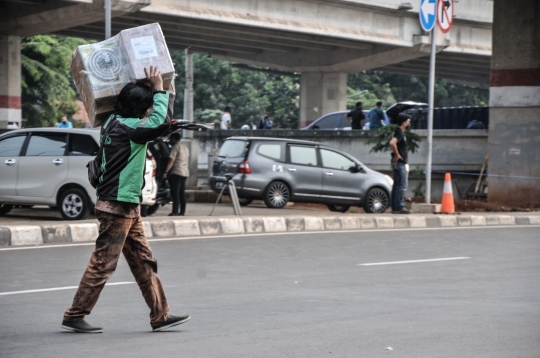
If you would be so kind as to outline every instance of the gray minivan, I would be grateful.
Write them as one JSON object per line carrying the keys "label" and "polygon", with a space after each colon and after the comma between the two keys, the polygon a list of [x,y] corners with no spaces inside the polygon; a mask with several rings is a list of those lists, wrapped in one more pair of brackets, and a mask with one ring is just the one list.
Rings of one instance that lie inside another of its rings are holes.
{"label": "gray minivan", "polygon": [[[388,176],[368,168],[352,156],[338,149],[316,142],[289,139],[250,137],[230,137],[225,141],[212,165],[212,173],[208,180],[212,190],[218,193],[226,186],[226,174],[232,176],[242,205],[248,205],[255,199],[262,199],[269,208],[283,208],[289,201],[326,204],[331,211],[345,212],[352,206],[359,206],[369,213],[382,213],[389,207],[392,179]],[[223,193],[228,194],[227,187]]]}

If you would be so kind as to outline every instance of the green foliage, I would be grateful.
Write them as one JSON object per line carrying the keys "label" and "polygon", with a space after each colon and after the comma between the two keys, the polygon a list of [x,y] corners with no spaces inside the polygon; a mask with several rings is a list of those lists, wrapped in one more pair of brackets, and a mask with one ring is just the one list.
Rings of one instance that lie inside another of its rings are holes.
{"label": "green foliage", "polygon": [[[203,54],[194,54],[194,117],[196,121],[208,123],[220,120],[225,105],[231,107],[232,122],[233,128],[239,128],[244,124],[258,124],[264,112],[268,110],[275,129],[298,128],[299,122],[300,90],[299,76],[287,76],[235,68],[229,62],[218,60]],[[72,51],[78,46],[89,42],[81,39],[49,35],[22,38],[21,45],[22,88],[22,113],[24,126],[41,127],[47,122],[56,123],[64,115],[69,117],[76,112],[75,101],[77,96],[68,67]],[[363,101],[365,110],[374,107],[377,101],[383,101],[383,109],[396,102],[409,100],[427,103],[428,78],[375,71],[363,71],[348,76],[347,103],[348,108],[354,108],[357,101]],[[435,91],[435,106],[438,107],[488,105],[488,91],[446,83],[442,80],[437,80]],[[185,55],[183,51],[173,50],[171,54],[178,76],[176,82],[175,118],[181,118],[183,114],[183,102],[185,82]],[[376,146],[372,151],[386,150],[384,146]],[[355,95],[362,90],[369,90],[361,95]]]}
{"label": "green foliage", "polygon": [[412,190],[413,196],[414,197],[424,197],[424,190],[423,188],[424,182],[419,182],[416,187]]}
{"label": "green foliage", "polygon": [[81,39],[58,36],[44,35],[29,37],[21,39],[21,65],[22,109],[23,127],[41,127],[48,122],[54,124],[58,122],[63,115],[69,117],[76,112],[76,91],[72,82],[68,66],[73,51],[78,46],[89,42]]}
{"label": "green foliage", "polygon": [[[381,127],[370,131],[370,138],[366,141],[365,145],[374,145],[369,152],[382,152],[389,151],[390,148],[389,143],[392,138],[397,126],[395,123],[390,125]],[[408,149],[411,153],[415,153],[419,147],[418,143],[421,143],[421,138],[414,132],[409,128],[407,128],[404,133],[406,138]]]}
{"label": "green foliage", "polygon": [[[349,95],[363,90],[370,91],[360,96],[348,99],[347,104],[349,108],[354,108],[355,101],[362,101],[364,104],[364,109],[369,109],[375,106],[375,103],[379,100],[383,102],[383,109],[396,102],[409,101],[423,102],[427,104],[428,98],[428,78],[416,76],[391,73],[376,71],[363,71],[348,76],[348,89]],[[448,83],[441,79],[437,79],[435,83],[435,107],[476,106],[481,106],[488,105],[489,101],[488,97],[490,92],[486,89],[474,88]]]}
{"label": "green foliage", "polygon": [[[265,111],[268,111],[273,122],[273,128],[297,128],[299,115],[299,82],[297,78],[239,69],[232,67],[229,62],[214,59],[209,56],[201,54],[193,54],[194,78],[194,121],[208,123],[220,120],[226,105],[231,107],[232,124],[233,128],[239,128],[244,124],[257,125],[262,118]],[[185,81],[185,55],[183,51],[173,50],[171,54],[178,76],[176,81],[175,118],[181,118],[183,114],[183,105]]]}

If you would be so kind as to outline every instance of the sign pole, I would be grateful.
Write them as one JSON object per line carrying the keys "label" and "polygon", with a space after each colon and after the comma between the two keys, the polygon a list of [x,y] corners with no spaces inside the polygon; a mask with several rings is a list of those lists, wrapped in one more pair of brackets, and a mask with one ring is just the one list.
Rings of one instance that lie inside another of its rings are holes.
{"label": "sign pole", "polygon": [[432,145],[433,123],[434,97],[435,73],[435,59],[436,49],[435,42],[436,44],[435,37],[436,29],[434,28],[431,32],[431,44],[430,61],[429,84],[428,107],[429,105],[428,120],[428,151],[426,169],[426,204],[430,204],[431,200],[431,183],[432,161]]}
{"label": "sign pole", "polygon": [[109,39],[111,36],[111,0],[105,0],[105,39]]}

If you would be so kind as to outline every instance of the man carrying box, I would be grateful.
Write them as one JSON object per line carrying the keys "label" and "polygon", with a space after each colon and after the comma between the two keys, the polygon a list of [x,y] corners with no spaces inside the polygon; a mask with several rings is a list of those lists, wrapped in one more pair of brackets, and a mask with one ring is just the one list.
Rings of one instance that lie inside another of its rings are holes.
{"label": "man carrying box", "polygon": [[139,200],[143,186],[147,142],[160,137],[171,125],[173,94],[163,91],[163,80],[158,69],[150,65],[150,70],[144,69],[150,86],[130,83],[123,88],[118,97],[118,102],[114,112],[101,130],[103,150],[102,163],[102,174],[97,189],[97,200],[95,208],[95,214],[100,224],[99,233],[95,248],[76,292],[72,306],[65,311],[62,328],[70,331],[86,333],[103,333],[102,328],[91,326],[84,319],[93,309],[105,284],[115,271],[120,254],[123,253],[134,277],[150,310],[150,321],[153,331],[161,331],[188,321],[190,316],[173,316],[169,314],[169,308],[164,290],[157,273],[157,261],[153,256],[150,246],[144,233],[140,212]]}

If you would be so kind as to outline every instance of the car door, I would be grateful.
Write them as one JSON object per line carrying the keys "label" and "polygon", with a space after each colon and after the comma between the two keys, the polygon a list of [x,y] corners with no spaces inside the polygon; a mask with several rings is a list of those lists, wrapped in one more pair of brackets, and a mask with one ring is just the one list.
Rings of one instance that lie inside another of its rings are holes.
{"label": "car door", "polygon": [[18,172],[18,177],[16,190],[18,196],[38,198],[50,197],[54,195],[58,186],[66,180],[68,172],[68,163],[66,154],[67,140],[67,133],[57,132],[33,132],[30,137],[24,155],[20,157]]}
{"label": "car door", "polygon": [[26,139],[27,133],[22,133],[20,134],[7,136],[0,139],[0,197],[7,196],[17,196],[16,188],[19,164],[20,160],[20,154]]}
{"label": "car door", "polygon": [[361,197],[361,182],[364,174],[355,172],[357,165],[354,161],[338,152],[321,148],[320,153],[323,171],[322,182],[321,198],[325,198],[334,201],[345,202],[349,202],[359,201]]}
{"label": "car door", "polygon": [[322,185],[322,168],[318,165],[317,150],[316,146],[310,146],[295,144],[288,144],[287,152],[286,176],[291,186],[292,195],[307,200],[311,198],[318,199],[320,196]]}

